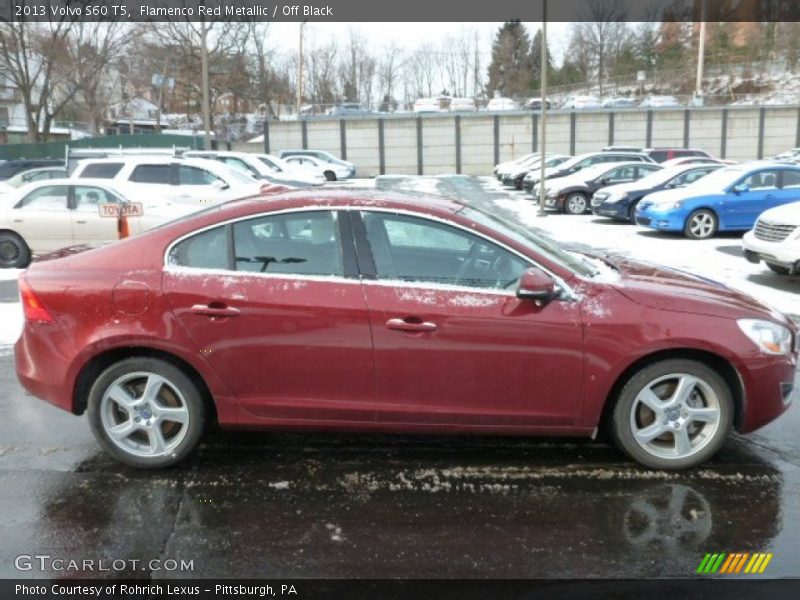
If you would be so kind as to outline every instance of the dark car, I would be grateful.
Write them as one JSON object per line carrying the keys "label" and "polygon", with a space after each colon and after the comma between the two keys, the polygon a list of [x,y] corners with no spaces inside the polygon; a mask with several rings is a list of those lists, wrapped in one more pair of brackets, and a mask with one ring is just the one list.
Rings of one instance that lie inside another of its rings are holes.
{"label": "dark car", "polygon": [[[542,110],[542,98],[532,98],[525,103],[525,108],[531,110]],[[547,110],[551,109],[551,100],[545,100],[544,104]]]}
{"label": "dark car", "polygon": [[41,167],[60,166],[64,166],[64,160],[54,159],[17,159],[10,160],[0,164],[0,181],[7,180],[24,171]]}
{"label": "dark car", "polygon": [[[631,161],[653,163],[654,161],[648,156],[642,153],[635,152],[603,151],[582,154],[574,157],[554,167],[545,170],[545,179],[549,179],[561,177],[574,173],[584,168],[601,163],[622,162],[627,162]],[[532,191],[535,185],[539,183],[540,171],[530,171],[523,179],[523,186],[526,191]]]}
{"label": "dark car", "polygon": [[630,222],[635,224],[635,210],[638,203],[644,196],[657,191],[683,187],[722,167],[722,164],[705,163],[684,165],[666,168],[651,174],[636,182],[610,186],[596,192],[591,201],[592,212],[597,215]]}
{"label": "dark car", "polygon": [[648,148],[641,151],[647,155],[654,161],[659,163],[676,158],[685,157],[700,157],[711,158],[709,154],[703,150],[697,149],[675,148]]}
{"label": "dark car", "polygon": [[589,200],[596,191],[603,187],[632,182],[662,168],[658,165],[652,163],[634,162],[622,162],[620,163],[602,163],[592,166],[565,177],[551,179],[546,182],[546,194],[545,205],[549,208],[553,208],[569,214],[581,214],[589,210]]}

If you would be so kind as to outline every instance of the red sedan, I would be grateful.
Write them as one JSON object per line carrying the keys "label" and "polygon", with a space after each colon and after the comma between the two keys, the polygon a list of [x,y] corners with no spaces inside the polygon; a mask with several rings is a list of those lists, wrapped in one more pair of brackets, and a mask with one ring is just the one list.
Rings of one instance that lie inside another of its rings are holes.
{"label": "red sedan", "polygon": [[454,201],[383,193],[303,190],[260,199],[234,201],[115,244],[33,264],[19,279],[26,323],[16,347],[16,371],[26,390],[75,415],[87,412],[98,441],[120,461],[140,467],[162,467],[179,462],[195,448],[208,421],[226,428],[276,428],[590,436],[605,428],[628,455],[651,468],[678,469],[696,465],[716,453],[732,429],[749,433],[785,412],[793,392],[799,331],[787,318],[746,295],[691,275],[630,261],[566,251],[541,235]]}

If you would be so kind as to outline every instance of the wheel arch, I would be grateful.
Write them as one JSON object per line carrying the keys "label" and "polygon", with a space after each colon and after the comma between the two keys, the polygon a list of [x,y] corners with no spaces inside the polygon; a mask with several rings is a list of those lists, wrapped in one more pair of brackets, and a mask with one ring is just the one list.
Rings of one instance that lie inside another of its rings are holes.
{"label": "wheel arch", "polygon": [[611,421],[614,407],[622,389],[629,379],[638,371],[658,362],[671,359],[695,360],[717,371],[729,387],[734,401],[734,413],[733,422],[735,430],[740,430],[744,418],[745,406],[744,386],[741,378],[734,365],[721,355],[707,350],[692,348],[670,348],[655,351],[640,357],[630,364],[618,375],[605,398],[600,418],[598,424],[598,430],[604,439],[610,439]]}

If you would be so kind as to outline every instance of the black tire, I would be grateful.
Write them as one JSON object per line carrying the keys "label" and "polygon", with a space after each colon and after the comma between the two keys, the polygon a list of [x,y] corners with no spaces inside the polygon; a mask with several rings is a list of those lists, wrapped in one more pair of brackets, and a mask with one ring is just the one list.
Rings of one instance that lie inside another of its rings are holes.
{"label": "black tire", "polygon": [[[107,368],[95,381],[89,393],[88,404],[88,417],[93,434],[104,449],[121,462],[137,468],[154,469],[173,466],[187,458],[196,448],[204,430],[206,411],[202,395],[198,388],[184,372],[170,363],[155,358],[135,357],[120,361]],[[128,398],[141,403],[144,396],[137,398],[133,391],[150,382],[149,376],[145,384],[139,383],[143,375],[151,375],[163,379],[169,387],[161,384],[158,389],[159,397],[142,412],[122,409],[120,405],[107,398],[107,394],[116,384],[130,392]],[[141,455],[133,446],[140,443],[143,447],[145,437],[149,446],[153,444],[151,434],[156,428],[161,432],[161,441],[166,443],[162,454]],[[125,436],[123,441],[115,442],[109,432],[109,419],[115,419],[117,414],[128,417],[119,426],[131,423],[133,431]],[[176,410],[181,411],[185,405],[186,423],[182,424],[165,417],[164,412],[159,416],[158,411]],[[136,414],[136,424],[132,425]]]}
{"label": "black tire", "polygon": [[587,195],[581,192],[573,192],[568,194],[564,201],[563,209],[566,214],[576,215],[580,215],[585,213],[589,205],[589,201]]}
{"label": "black tire", "polygon": [[687,219],[684,228],[684,234],[691,239],[709,239],[717,234],[718,226],[718,219],[716,214],[712,211],[708,209],[698,209],[691,213]]}
{"label": "black tire", "polygon": [[324,172],[325,179],[328,181],[337,181],[337,179],[336,174],[332,171],[328,170]]}
{"label": "black tire", "polygon": [[25,268],[31,263],[31,252],[25,241],[16,233],[8,231],[0,232],[0,268]]}
{"label": "black tire", "polygon": [[[703,363],[686,359],[669,359],[647,366],[632,375],[620,392],[613,409],[612,420],[612,436],[617,445],[629,456],[641,464],[654,469],[667,470],[680,470],[697,466],[712,457],[721,447],[731,431],[734,414],[734,404],[731,391],[724,379],[715,371]],[[699,381],[691,387],[692,394],[676,407],[671,407],[660,417],[652,410],[652,421],[643,421],[639,433],[643,434],[648,427],[654,427],[664,432],[645,443],[637,442],[633,425],[650,409],[638,399],[639,395],[651,386],[669,392],[672,382],[685,375],[695,378]],[[698,421],[679,421],[689,413],[682,411],[697,409],[716,409],[717,419],[714,423]],[[689,451],[681,454],[678,449],[678,437],[684,430],[690,442]],[[671,455],[670,444],[674,446],[674,456]],[[694,406],[690,402],[701,405]]]}
{"label": "black tire", "polygon": [[630,206],[628,212],[628,219],[631,224],[636,225],[636,219],[635,215],[637,204],[638,206],[638,200],[637,202],[633,202]]}
{"label": "black tire", "polygon": [[766,266],[773,272],[780,275],[789,275],[792,271],[787,267],[773,263],[765,262]]}

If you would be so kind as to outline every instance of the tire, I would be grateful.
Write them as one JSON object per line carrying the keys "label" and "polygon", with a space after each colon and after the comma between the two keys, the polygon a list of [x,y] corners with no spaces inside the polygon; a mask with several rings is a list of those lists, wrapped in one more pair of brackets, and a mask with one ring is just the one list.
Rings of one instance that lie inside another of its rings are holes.
{"label": "tire", "polygon": [[612,435],[617,445],[629,456],[641,464],[651,468],[665,470],[681,470],[699,465],[713,456],[727,439],[732,427],[734,412],[733,398],[729,387],[719,374],[703,363],[686,359],[669,359],[645,367],[632,375],[619,394],[614,407],[612,419]]}
{"label": "tire", "polygon": [[[137,468],[150,469],[169,467],[180,463],[197,447],[204,428],[205,410],[203,398],[197,387],[182,370],[164,361],[152,358],[137,357],[123,360],[107,368],[96,380],[89,393],[88,404],[89,422],[94,435],[103,448],[121,462]],[[154,394],[149,402],[143,401],[149,385],[154,387]],[[117,436],[113,435],[112,429],[118,430]]]}
{"label": "tire", "polygon": [[712,237],[717,233],[718,227],[718,220],[716,215],[713,211],[706,209],[700,209],[691,213],[687,219],[684,228],[684,234],[691,239],[708,239]]}
{"label": "tire", "polygon": [[337,181],[337,179],[336,174],[332,171],[329,170],[324,172],[325,179],[328,181]]}
{"label": "tire", "polygon": [[636,208],[638,204],[638,200],[637,202],[632,203],[628,211],[628,219],[631,224],[636,225],[636,220],[635,216]]}
{"label": "tire", "polygon": [[564,211],[566,214],[577,215],[584,214],[588,207],[588,198],[584,193],[578,192],[573,192],[568,195],[564,201]]}
{"label": "tire", "polygon": [[765,262],[766,266],[773,272],[780,275],[789,275],[792,271],[787,267],[773,263]]}
{"label": "tire", "polygon": [[0,268],[25,268],[31,263],[31,252],[25,241],[18,234],[11,232],[0,232]]}

